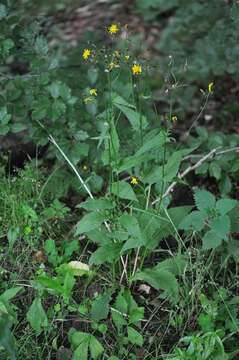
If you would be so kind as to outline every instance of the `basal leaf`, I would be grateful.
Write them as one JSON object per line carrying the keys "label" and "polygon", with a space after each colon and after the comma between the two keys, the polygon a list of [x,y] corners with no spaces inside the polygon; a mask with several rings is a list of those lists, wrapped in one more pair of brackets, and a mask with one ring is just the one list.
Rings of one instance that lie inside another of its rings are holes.
{"label": "basal leaf", "polygon": [[27,313],[27,319],[32,327],[36,332],[38,336],[42,331],[44,327],[47,327],[48,323],[47,315],[46,314],[42,306],[41,300],[40,298],[36,298],[31,305]]}
{"label": "basal leaf", "polygon": [[216,201],[214,195],[208,191],[199,189],[195,191],[194,196],[195,203],[199,211],[200,210],[204,210],[213,209],[215,206]]}

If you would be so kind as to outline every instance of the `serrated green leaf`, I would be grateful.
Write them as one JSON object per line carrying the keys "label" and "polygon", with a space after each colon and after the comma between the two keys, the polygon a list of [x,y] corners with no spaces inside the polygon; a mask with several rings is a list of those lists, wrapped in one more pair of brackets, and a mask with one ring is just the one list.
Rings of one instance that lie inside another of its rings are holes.
{"label": "serrated green leaf", "polygon": [[227,238],[231,228],[231,224],[229,216],[225,215],[223,216],[222,216],[213,220],[211,224],[211,227],[214,232],[220,237],[223,239]]}
{"label": "serrated green leaf", "polygon": [[133,281],[140,280],[146,281],[148,283],[153,287],[158,290],[161,289],[165,290],[166,292],[170,297],[172,301],[176,300],[178,296],[178,283],[176,277],[170,272],[166,270],[157,270],[157,268],[153,268],[149,269],[144,269],[143,271],[136,273],[133,279]]}
{"label": "serrated green leaf", "polygon": [[193,211],[183,219],[184,220],[180,223],[179,228],[185,230],[189,230],[191,229],[196,231],[200,231],[204,228],[205,224],[206,217],[207,217],[205,213],[201,211]]}
{"label": "serrated green leaf", "polygon": [[222,237],[220,236],[218,236],[218,234],[212,230],[209,230],[204,236],[202,240],[203,244],[203,249],[207,250],[210,249],[214,249],[221,245],[222,241]]}
{"label": "serrated green leaf", "polygon": [[98,295],[98,297],[92,301],[91,308],[91,317],[93,320],[98,322],[99,321],[107,318],[108,317],[109,309],[109,303],[111,299],[111,296],[107,294],[102,294],[104,295]]}
{"label": "serrated green leaf", "polygon": [[108,263],[112,263],[116,260],[119,259],[121,250],[122,248],[122,244],[114,243],[109,243],[107,246],[106,244],[98,248],[91,256],[89,262],[91,264],[99,265],[108,262]]}
{"label": "serrated green leaf", "polygon": [[100,212],[94,212],[87,214],[77,223],[76,228],[75,234],[78,235],[92,230],[99,227],[104,221],[105,219],[105,214]]}
{"label": "serrated green leaf", "polygon": [[128,330],[128,338],[129,340],[133,345],[142,346],[144,341],[143,338],[143,336],[137,331],[133,328],[132,327],[128,327],[127,332]]}
{"label": "serrated green leaf", "polygon": [[220,179],[222,170],[218,163],[214,162],[212,162],[209,166],[209,172],[210,176],[211,176],[217,179],[218,180]]}
{"label": "serrated green leaf", "polygon": [[91,335],[90,340],[89,346],[92,359],[97,360],[99,356],[103,353],[104,349],[100,342],[97,340],[95,336]]}
{"label": "serrated green leaf", "polygon": [[221,213],[219,214],[224,215],[231,211],[238,203],[238,201],[233,199],[219,199],[216,204],[216,209]]}
{"label": "serrated green leaf", "polygon": [[194,196],[195,203],[199,211],[200,210],[207,210],[212,209],[215,207],[216,201],[214,195],[208,191],[199,189],[195,191]]}

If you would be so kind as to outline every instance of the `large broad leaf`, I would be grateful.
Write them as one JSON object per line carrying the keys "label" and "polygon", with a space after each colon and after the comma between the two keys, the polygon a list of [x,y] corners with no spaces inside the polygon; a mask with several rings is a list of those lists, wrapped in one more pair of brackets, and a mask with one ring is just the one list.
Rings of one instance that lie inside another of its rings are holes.
{"label": "large broad leaf", "polygon": [[231,224],[230,219],[228,215],[223,215],[225,216],[220,216],[220,217],[213,220],[211,224],[211,227],[214,232],[220,237],[223,239],[226,239],[229,233],[231,228]]}
{"label": "large broad leaf", "polygon": [[[180,206],[178,207],[174,207],[167,210],[168,216],[165,217],[165,221],[161,223],[163,224],[162,225],[160,229],[159,239],[162,239],[170,235],[175,234],[175,228],[177,229],[179,225],[182,221],[185,218],[192,208],[192,206]],[[170,221],[168,218],[169,215]],[[172,224],[173,222],[174,226]]]}
{"label": "large broad leaf", "polygon": [[112,200],[105,198],[99,198],[95,199],[89,199],[86,201],[76,206],[76,207],[80,208],[84,208],[84,209],[89,211],[102,210],[111,209],[115,208],[115,203],[112,202]]}
{"label": "large broad leaf", "polygon": [[165,290],[165,291],[171,299],[173,301],[177,299],[178,297],[178,283],[176,277],[170,272],[166,270],[159,269],[155,268],[148,269],[144,269],[143,271],[136,273],[133,279],[134,281],[137,280],[142,280],[146,282],[156,289],[158,290],[161,289]]}
{"label": "large broad leaf", "polygon": [[102,295],[98,295],[98,297],[92,301],[91,308],[91,317],[93,320],[98,322],[99,321],[107,318],[108,317],[109,309],[109,303],[111,299],[111,296],[108,294],[104,294]]}
{"label": "large broad leaf", "polygon": [[199,189],[195,191],[194,196],[195,203],[199,211],[200,210],[206,210],[206,211],[215,207],[216,202],[215,198],[213,194],[205,190],[201,190]]}
{"label": "large broad leaf", "polygon": [[146,183],[153,184],[161,181],[168,182],[172,181],[176,176],[178,172],[180,165],[182,159],[183,153],[182,151],[177,151],[170,157],[164,167],[163,166],[159,166],[152,170],[148,175],[144,177],[143,181]]}
{"label": "large broad leaf", "polygon": [[112,263],[120,257],[120,253],[122,248],[122,244],[114,243],[108,243],[110,244],[106,244],[98,248],[91,256],[89,262],[90,264],[94,264],[99,265],[108,262],[108,263]]}
{"label": "large broad leaf", "polygon": [[222,237],[218,235],[215,231],[211,230],[204,235],[204,236],[202,240],[203,244],[203,249],[207,250],[210,249],[214,249],[221,245],[222,241]]}
{"label": "large broad leaf", "polygon": [[201,211],[193,211],[183,219],[179,226],[179,229],[187,230],[191,230],[200,231],[204,228],[205,224],[205,221],[207,217],[205,213]]}
{"label": "large broad leaf", "polygon": [[216,204],[216,209],[221,213],[219,214],[224,215],[231,211],[238,203],[238,201],[233,199],[219,199]]}
{"label": "large broad leaf", "polygon": [[129,238],[125,243],[122,249],[122,253],[123,252],[129,249],[136,248],[142,246],[146,244],[146,240],[142,233],[137,219],[135,216],[128,214],[124,214],[120,217],[119,221],[122,227],[127,231]]}
{"label": "large broad leaf", "polygon": [[167,138],[165,133],[161,131],[160,133],[153,136],[148,139],[144,143],[142,147],[137,151],[135,155],[141,155],[149,151],[155,150],[161,148],[165,141],[166,139],[166,142],[169,142],[169,139]]}
{"label": "large broad leaf", "polygon": [[36,332],[38,336],[42,331],[44,327],[47,327],[48,323],[47,315],[46,314],[42,306],[41,300],[40,298],[36,298],[31,305],[27,313],[27,319],[32,327]]}
{"label": "large broad leaf", "polygon": [[[15,343],[13,335],[11,331],[11,323],[9,320],[8,316],[5,314],[1,314],[0,312],[0,348],[3,347],[6,351],[7,352],[9,357],[11,360],[15,360],[16,359],[15,348]],[[0,351],[1,353],[1,349]]]}
{"label": "large broad leaf", "polygon": [[113,183],[111,186],[111,192],[120,198],[134,201],[138,201],[136,196],[130,184],[124,181],[120,181]]}
{"label": "large broad leaf", "polygon": [[148,161],[155,157],[155,154],[145,153],[144,154],[136,155],[124,158],[117,170],[118,170],[119,174],[121,172],[123,172],[134,167],[138,166],[144,162]]}
{"label": "large broad leaf", "polygon": [[90,357],[88,357],[88,351],[90,351],[91,358],[93,359],[94,360],[98,359],[101,354],[103,353],[104,349],[100,342],[92,335],[88,333],[85,333],[73,330],[69,336],[71,342],[74,348],[76,348],[75,352],[74,352],[72,360],[85,360],[90,359]]}
{"label": "large broad leaf", "polygon": [[78,235],[92,230],[99,227],[104,221],[105,219],[105,214],[100,212],[94,212],[87,214],[77,223],[76,228],[75,234]]}
{"label": "large broad leaf", "polygon": [[22,289],[22,287],[13,287],[15,288],[6,289],[4,293],[0,295],[0,300],[6,303],[8,302],[18,294]]}
{"label": "large broad leaf", "polygon": [[157,264],[155,268],[156,269],[159,271],[162,270],[166,270],[170,272],[176,276],[183,274],[183,273],[185,270],[187,263],[185,257],[184,257],[181,255],[177,255],[175,256],[164,260]]}
{"label": "large broad leaf", "polygon": [[143,340],[143,336],[137,331],[133,328],[132,327],[128,327],[128,339],[133,345],[142,346],[144,341]]}

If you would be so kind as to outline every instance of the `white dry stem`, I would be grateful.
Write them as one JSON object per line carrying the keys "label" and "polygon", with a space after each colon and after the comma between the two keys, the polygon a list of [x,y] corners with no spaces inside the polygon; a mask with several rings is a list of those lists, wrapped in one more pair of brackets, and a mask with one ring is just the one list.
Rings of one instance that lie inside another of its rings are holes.
{"label": "white dry stem", "polygon": [[[78,178],[80,182],[84,188],[91,198],[92,199],[94,199],[94,197],[91,192],[89,188],[86,184],[83,179],[79,173],[76,168],[60,147],[55,140],[52,135],[49,135],[49,139],[51,143],[55,146],[64,158],[68,164],[72,169]],[[126,260],[126,264],[124,261],[123,256],[121,256],[121,260],[124,269],[123,274],[126,273],[127,276],[127,258]],[[110,225],[106,222],[108,221],[104,221],[104,224],[108,231],[111,232]]]}

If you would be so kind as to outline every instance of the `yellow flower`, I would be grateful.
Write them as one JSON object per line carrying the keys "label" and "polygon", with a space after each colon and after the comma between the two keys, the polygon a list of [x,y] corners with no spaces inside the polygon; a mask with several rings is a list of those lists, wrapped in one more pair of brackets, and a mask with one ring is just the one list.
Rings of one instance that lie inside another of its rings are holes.
{"label": "yellow flower", "polygon": [[171,118],[172,122],[176,122],[178,120],[176,115],[173,115]]}
{"label": "yellow flower", "polygon": [[134,185],[137,185],[138,183],[138,179],[134,176],[132,176],[131,179],[130,183]]}
{"label": "yellow flower", "polygon": [[82,56],[84,60],[86,60],[90,57],[91,53],[91,50],[89,49],[84,49],[83,52]]}
{"label": "yellow flower", "polygon": [[209,82],[208,88],[208,92],[211,93],[213,92],[213,88],[214,84],[212,81],[210,84]]}
{"label": "yellow flower", "polygon": [[141,65],[135,63],[132,67],[132,69],[131,67],[133,75],[140,75],[142,73],[142,69]]}
{"label": "yellow flower", "polygon": [[125,60],[128,61],[130,57],[129,55],[125,55]]}
{"label": "yellow flower", "polygon": [[108,31],[110,35],[112,35],[116,34],[119,30],[119,28],[117,24],[114,23],[112,24],[108,27]]}
{"label": "yellow flower", "polygon": [[90,95],[95,96],[97,96],[97,89],[95,88],[93,88],[89,90],[90,94]]}
{"label": "yellow flower", "polygon": [[84,172],[85,171],[88,169],[87,165],[84,165],[83,168]]}

